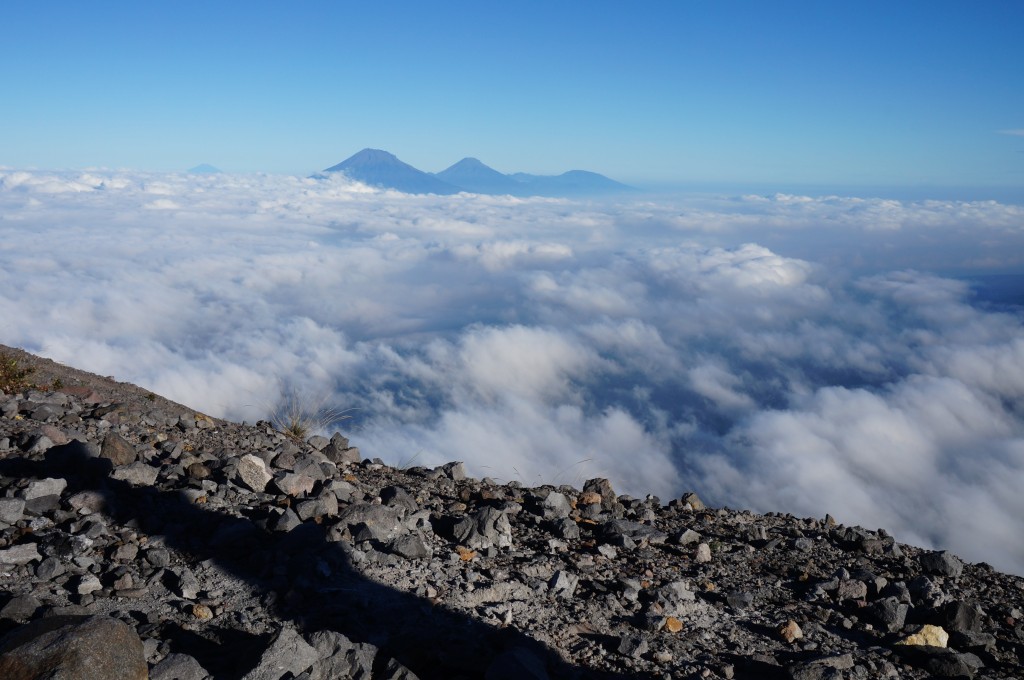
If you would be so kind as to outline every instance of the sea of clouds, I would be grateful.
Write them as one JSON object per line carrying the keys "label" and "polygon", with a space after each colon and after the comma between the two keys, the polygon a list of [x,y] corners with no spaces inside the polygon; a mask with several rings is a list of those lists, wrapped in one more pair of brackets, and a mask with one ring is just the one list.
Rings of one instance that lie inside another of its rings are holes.
{"label": "sea of clouds", "polygon": [[619,492],[672,498],[692,489],[712,504],[823,517],[890,531],[901,541],[951,549],[966,557],[1024,574],[1024,493],[1024,328],[1020,308],[985,303],[965,275],[1024,271],[1024,207],[990,202],[900,201],[864,198],[777,196],[632,198],[606,203],[467,195],[437,197],[373,190],[338,176],[320,180],[281,176],[146,174],[126,171],[30,172],[0,168],[0,340],[87,370],[129,381],[213,415],[254,422],[290,400],[350,412],[341,426],[365,454],[398,465],[433,465],[463,459],[475,475],[533,485],[609,477]]}

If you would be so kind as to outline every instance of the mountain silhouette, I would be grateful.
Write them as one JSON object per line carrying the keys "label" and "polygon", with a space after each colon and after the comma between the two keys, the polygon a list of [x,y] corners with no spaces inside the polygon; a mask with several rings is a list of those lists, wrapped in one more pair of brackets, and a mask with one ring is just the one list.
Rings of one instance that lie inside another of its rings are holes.
{"label": "mountain silhouette", "polygon": [[440,194],[444,195],[458,193],[461,189],[403,162],[391,153],[381,150],[366,148],[345,160],[324,170],[326,173],[341,172],[351,179],[376,187],[393,189],[407,193],[420,194]]}
{"label": "mountain silhouette", "polygon": [[444,181],[462,188],[472,193],[491,194],[502,194],[523,195],[524,186],[511,177],[491,168],[475,158],[466,157],[443,171],[436,173],[436,176]]}
{"label": "mountain silhouette", "polygon": [[338,164],[325,169],[325,173],[341,172],[351,179],[373,186],[417,194],[438,194],[445,195],[463,192],[497,195],[567,197],[609,194],[633,190],[633,188],[596,173],[580,170],[572,170],[560,175],[537,175],[525,173],[504,174],[471,157],[464,158],[448,168],[435,174],[425,172],[403,162],[390,152],[366,148]]}
{"label": "mountain silhouette", "polygon": [[516,173],[509,176],[523,187],[523,191],[530,195],[553,196],[577,196],[616,193],[634,190],[629,186],[618,182],[598,173],[581,170],[571,170],[559,175],[537,175],[525,173]]}

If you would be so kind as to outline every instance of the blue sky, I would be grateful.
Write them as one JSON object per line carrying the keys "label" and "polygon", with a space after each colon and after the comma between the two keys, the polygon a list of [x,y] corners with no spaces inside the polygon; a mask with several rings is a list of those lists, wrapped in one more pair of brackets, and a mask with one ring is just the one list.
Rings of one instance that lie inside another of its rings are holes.
{"label": "blue sky", "polygon": [[304,174],[333,164],[364,147],[384,148],[422,169],[436,171],[469,154],[502,171],[558,172],[581,167],[639,184],[886,187],[950,187],[1022,189],[1024,170],[1024,2],[860,2],[578,2],[458,3],[380,2],[371,7],[342,2],[6,3],[0,28],[3,104],[0,108],[0,166],[50,168],[98,166],[177,171],[206,161],[228,171]]}

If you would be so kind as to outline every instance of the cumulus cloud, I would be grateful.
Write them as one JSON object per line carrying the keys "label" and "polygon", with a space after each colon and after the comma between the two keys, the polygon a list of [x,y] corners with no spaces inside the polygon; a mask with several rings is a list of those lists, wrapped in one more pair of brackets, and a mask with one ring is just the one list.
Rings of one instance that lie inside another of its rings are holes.
{"label": "cumulus cloud", "polygon": [[598,203],[483,196],[414,196],[376,190],[335,177],[321,180],[277,176],[177,175],[98,171],[53,173],[0,170],[0,340],[91,370],[135,382],[211,414],[252,421],[267,416],[281,399],[296,393],[355,416],[343,424],[365,453],[395,464],[436,464],[463,459],[475,474],[528,483],[579,483],[591,476],[608,476],[620,492],[670,498],[695,489],[713,503],[818,516],[830,512],[843,522],[885,527],[903,540],[947,548],[1024,574],[1024,552],[1012,532],[1024,509],[1018,490],[1024,486],[1024,339],[1021,311],[982,299],[967,274],[1020,273],[1024,239],[1022,207],[991,202],[906,202],[858,197],[755,196]]}

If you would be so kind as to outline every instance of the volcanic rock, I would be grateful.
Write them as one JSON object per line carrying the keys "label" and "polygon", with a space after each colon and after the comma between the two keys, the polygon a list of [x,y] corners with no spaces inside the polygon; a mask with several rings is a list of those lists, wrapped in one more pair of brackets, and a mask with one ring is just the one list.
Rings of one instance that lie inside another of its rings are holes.
{"label": "volcanic rock", "polygon": [[[342,433],[300,441],[278,432],[265,420],[251,426],[216,420],[132,386],[19,354],[20,360],[36,362],[41,378],[83,388],[70,392],[31,390],[0,397],[0,630],[93,617],[127,628],[155,680],[258,677],[331,678],[598,678],[604,680],[682,678],[923,679],[937,677],[1018,678],[1024,641],[1024,579],[942,553],[900,544],[888,533],[826,520],[707,507],[694,493],[669,501],[616,495],[608,479],[589,479],[583,489],[473,480],[462,463],[401,469],[361,457]],[[110,442],[121,440],[133,452],[115,463]],[[54,648],[72,649],[79,634],[68,628]],[[940,627],[950,635],[912,636],[923,626]]]}
{"label": "volcanic rock", "polygon": [[121,621],[104,616],[56,616],[37,620],[16,630],[0,641],[0,676],[7,680],[37,680],[41,678],[56,680],[146,680],[148,669],[143,653],[143,644],[133,629]]}

